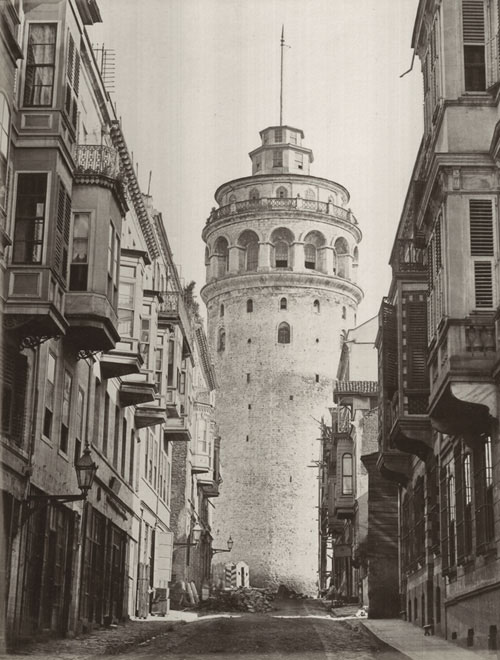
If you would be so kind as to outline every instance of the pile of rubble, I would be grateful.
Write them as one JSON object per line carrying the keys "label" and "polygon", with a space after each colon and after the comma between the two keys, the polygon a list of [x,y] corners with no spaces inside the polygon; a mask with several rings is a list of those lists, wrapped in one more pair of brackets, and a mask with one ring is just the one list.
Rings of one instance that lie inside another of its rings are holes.
{"label": "pile of rubble", "polygon": [[272,602],[274,599],[274,592],[268,589],[261,589],[246,587],[241,587],[236,589],[220,591],[212,595],[206,600],[200,603],[200,607],[213,611],[236,612],[249,612],[253,613],[260,612],[267,612],[273,609]]}

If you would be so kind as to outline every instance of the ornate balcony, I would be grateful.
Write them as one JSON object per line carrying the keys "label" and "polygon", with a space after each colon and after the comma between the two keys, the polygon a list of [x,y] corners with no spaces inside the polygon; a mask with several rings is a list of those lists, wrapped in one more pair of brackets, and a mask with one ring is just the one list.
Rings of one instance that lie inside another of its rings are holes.
{"label": "ornate balcony", "polygon": [[395,244],[391,259],[391,263],[394,273],[406,275],[411,274],[418,274],[422,277],[427,277],[427,273],[426,252],[424,248],[419,246],[417,241],[413,239],[398,239]]}
{"label": "ornate balcony", "polygon": [[308,212],[321,215],[336,221],[340,220],[351,225],[357,225],[358,223],[355,217],[349,209],[346,209],[329,202],[322,202],[298,197],[296,198],[266,198],[250,199],[232,203],[213,210],[207,221],[207,225],[219,220],[239,215],[245,215],[253,213],[291,211]]}
{"label": "ornate balcony", "polygon": [[104,145],[77,145],[75,158],[76,162],[76,167],[74,173],[75,185],[95,185],[110,189],[114,194],[124,216],[128,208],[123,183],[123,177],[120,170],[120,161],[118,152],[112,147]]}
{"label": "ornate balcony", "polygon": [[439,336],[432,349],[429,361],[430,367],[431,392],[429,399],[429,414],[433,425],[437,430],[450,435],[458,435],[476,437],[482,433],[489,433],[491,429],[491,416],[497,417],[495,387],[492,375],[498,370],[496,346],[496,326],[492,315],[485,315],[461,319],[446,319],[439,331]]}

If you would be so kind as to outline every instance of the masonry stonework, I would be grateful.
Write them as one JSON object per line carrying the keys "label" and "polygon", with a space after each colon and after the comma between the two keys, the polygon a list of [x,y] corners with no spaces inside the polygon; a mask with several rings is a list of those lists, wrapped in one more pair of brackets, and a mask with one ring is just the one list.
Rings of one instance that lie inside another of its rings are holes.
{"label": "masonry stonework", "polygon": [[230,560],[249,563],[251,585],[277,587],[280,583],[310,595],[317,593],[318,549],[318,485],[313,461],[319,459],[319,421],[328,415],[344,331],[355,323],[356,309],[363,294],[354,281],[357,264],[357,244],[362,237],[354,217],[346,207],[350,196],[340,184],[308,175],[313,153],[301,147],[303,170],[295,172],[292,166],[274,168],[264,156],[267,149],[284,153],[272,162],[300,162],[293,155],[303,133],[287,126],[262,130],[263,146],[251,153],[254,175],[222,185],[215,195],[220,209],[214,209],[202,234],[207,246],[207,283],[201,292],[208,309],[208,333],[219,381],[215,416],[221,438],[221,470],[223,481],[213,527],[216,546],[221,547],[230,535],[235,540]]}

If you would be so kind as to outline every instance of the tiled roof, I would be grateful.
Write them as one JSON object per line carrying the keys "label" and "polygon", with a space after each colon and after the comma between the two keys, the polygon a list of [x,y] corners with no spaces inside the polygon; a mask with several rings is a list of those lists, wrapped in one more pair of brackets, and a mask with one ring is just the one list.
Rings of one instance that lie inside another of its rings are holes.
{"label": "tiled roof", "polygon": [[337,381],[334,390],[334,394],[348,394],[371,395],[378,393],[378,381]]}

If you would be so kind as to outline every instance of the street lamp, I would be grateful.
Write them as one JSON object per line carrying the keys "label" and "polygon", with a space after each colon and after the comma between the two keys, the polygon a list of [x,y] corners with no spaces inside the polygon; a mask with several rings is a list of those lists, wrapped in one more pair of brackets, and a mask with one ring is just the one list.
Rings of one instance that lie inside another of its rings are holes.
{"label": "street lamp", "polygon": [[192,529],[189,536],[193,539],[193,542],[174,542],[174,547],[196,547],[200,540],[202,532],[203,531],[201,527],[197,521]]}
{"label": "street lamp", "polygon": [[78,485],[81,492],[80,494],[66,495],[60,495],[32,494],[28,495],[28,500],[35,501],[52,502],[50,501],[67,502],[85,500],[92,486],[98,467],[93,461],[91,456],[89,447],[87,445],[83,452],[75,463],[75,468]]}
{"label": "street lamp", "polygon": [[211,550],[211,554],[212,556],[218,553],[222,553],[231,552],[232,548],[233,548],[234,542],[231,536],[230,536],[227,541],[227,549],[222,549],[212,548]]}

